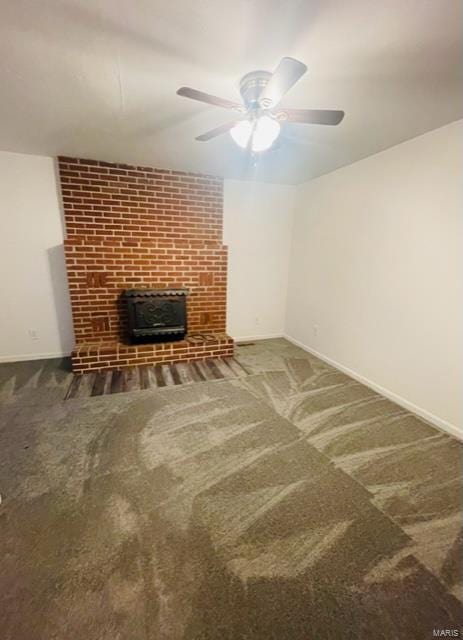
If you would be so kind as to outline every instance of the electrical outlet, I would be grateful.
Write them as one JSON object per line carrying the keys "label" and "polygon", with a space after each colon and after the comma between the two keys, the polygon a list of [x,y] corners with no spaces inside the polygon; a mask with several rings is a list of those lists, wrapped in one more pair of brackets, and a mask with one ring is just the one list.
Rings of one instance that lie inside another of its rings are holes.
{"label": "electrical outlet", "polygon": [[319,330],[319,326],[317,325],[313,325],[313,333],[314,337],[318,337]]}
{"label": "electrical outlet", "polygon": [[32,340],[39,340],[39,334],[37,330],[35,329],[30,329],[28,330],[29,338]]}
{"label": "electrical outlet", "polygon": [[260,324],[260,319],[259,317],[255,317],[254,322],[256,327],[257,326]]}

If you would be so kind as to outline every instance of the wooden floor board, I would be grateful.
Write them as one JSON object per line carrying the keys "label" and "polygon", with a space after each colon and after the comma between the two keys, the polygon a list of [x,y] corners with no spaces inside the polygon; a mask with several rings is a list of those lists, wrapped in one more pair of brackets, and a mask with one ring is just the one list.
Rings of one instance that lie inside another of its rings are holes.
{"label": "wooden floor board", "polygon": [[105,387],[106,379],[108,372],[104,371],[96,373],[91,393],[92,396],[96,396],[103,395]]}
{"label": "wooden floor board", "polygon": [[112,376],[110,391],[110,393],[118,393],[123,391],[123,380],[122,371],[120,370],[114,370]]}
{"label": "wooden floor board", "polygon": [[198,361],[189,361],[167,364],[159,363],[137,367],[131,367],[118,370],[108,370],[83,374],[76,374],[72,377],[64,399],[81,398],[85,397],[106,395],[123,392],[161,388],[168,386],[176,386],[214,380],[240,377],[248,374],[242,365],[232,357],[227,358],[217,358]]}
{"label": "wooden floor board", "polygon": [[211,370],[205,363],[205,361],[197,361],[197,365],[198,367],[201,371],[206,381],[207,380],[214,380],[215,378]]}
{"label": "wooden floor board", "polygon": [[162,365],[158,363],[158,364],[155,365],[155,374],[157,385],[158,387],[162,387],[166,386],[166,382],[163,375],[162,369]]}
{"label": "wooden floor board", "polygon": [[149,368],[148,366],[142,366],[144,367],[140,367],[139,371],[140,379],[140,387],[145,390],[150,388],[151,384],[150,385]]}
{"label": "wooden floor board", "polygon": [[172,386],[175,384],[170,367],[168,364],[162,364],[161,367],[162,374],[165,381],[166,386]]}
{"label": "wooden floor board", "polygon": [[213,375],[216,379],[222,378],[224,377],[222,373],[213,360],[207,360],[203,363],[207,366],[208,366],[211,371]]}
{"label": "wooden floor board", "polygon": [[193,361],[191,364],[193,372],[193,374],[199,382],[200,381],[205,381],[206,379],[197,362]]}
{"label": "wooden floor board", "polygon": [[240,377],[248,374],[247,373],[246,371],[235,358],[231,357],[233,358],[225,358],[223,359],[235,374],[236,376]]}
{"label": "wooden floor board", "polygon": [[66,400],[69,399],[76,397],[82,378],[82,374],[75,374],[72,380],[65,397]]}
{"label": "wooden floor board", "polygon": [[92,372],[93,373],[83,374],[78,390],[75,397],[80,398],[85,397],[89,397],[91,396],[94,383],[96,375],[96,373]]}
{"label": "wooden floor board", "polygon": [[222,374],[223,379],[224,378],[231,378],[236,377],[236,375],[232,370],[231,368],[226,365],[222,358],[213,359],[216,366]]}
{"label": "wooden floor board", "polygon": [[175,364],[180,377],[182,384],[189,384],[195,381],[195,380],[191,372],[191,367],[190,363],[186,362],[180,362]]}
{"label": "wooden floor board", "polygon": [[182,381],[178,372],[176,363],[169,364],[169,368],[171,372],[173,380],[176,385],[182,384]]}

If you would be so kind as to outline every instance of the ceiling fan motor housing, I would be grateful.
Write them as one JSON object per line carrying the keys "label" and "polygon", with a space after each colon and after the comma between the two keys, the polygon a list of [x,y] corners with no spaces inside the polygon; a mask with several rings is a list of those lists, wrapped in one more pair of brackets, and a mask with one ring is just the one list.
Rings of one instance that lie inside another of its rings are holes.
{"label": "ceiling fan motor housing", "polygon": [[260,108],[266,106],[260,104],[259,99],[260,96],[272,76],[270,72],[261,70],[257,70],[244,75],[240,82],[240,92],[244,103],[247,108],[250,109]]}

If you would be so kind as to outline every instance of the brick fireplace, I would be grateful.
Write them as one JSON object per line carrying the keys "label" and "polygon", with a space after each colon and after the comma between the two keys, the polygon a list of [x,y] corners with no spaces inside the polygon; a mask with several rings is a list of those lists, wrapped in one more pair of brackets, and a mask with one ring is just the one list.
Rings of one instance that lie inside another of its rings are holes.
{"label": "brick fireplace", "polygon": [[[71,158],[59,157],[59,171],[66,228],[65,253],[76,343],[72,356],[73,370],[78,372],[184,360],[233,355],[233,340],[225,334],[226,317],[227,249],[222,243],[223,209],[223,182],[220,178],[204,175]],[[150,344],[130,344],[128,337],[127,312],[122,293],[128,289],[188,289],[186,301],[188,334],[183,340]]]}

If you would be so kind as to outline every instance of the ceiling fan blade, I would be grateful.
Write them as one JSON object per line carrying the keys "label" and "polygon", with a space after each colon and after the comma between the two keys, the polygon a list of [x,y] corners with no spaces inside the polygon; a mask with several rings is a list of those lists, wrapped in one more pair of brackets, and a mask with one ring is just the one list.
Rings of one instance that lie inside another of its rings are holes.
{"label": "ceiling fan blade", "polygon": [[296,59],[289,57],[284,57],[281,60],[267,85],[260,96],[259,101],[262,107],[267,108],[276,106],[293,85],[302,77],[307,70],[306,65]]}
{"label": "ceiling fan blade", "polygon": [[189,87],[180,87],[177,92],[178,95],[198,101],[227,109],[232,109],[241,112],[245,111],[244,106],[238,103],[199,91]]}
{"label": "ceiling fan blade", "polygon": [[283,109],[278,111],[276,115],[277,119],[294,123],[326,125],[338,125],[344,117],[344,111],[338,110],[322,110],[300,109]]}
{"label": "ceiling fan blade", "polygon": [[196,137],[196,140],[201,141],[208,141],[211,139],[228,132],[235,126],[238,121],[237,120],[224,124]]}

